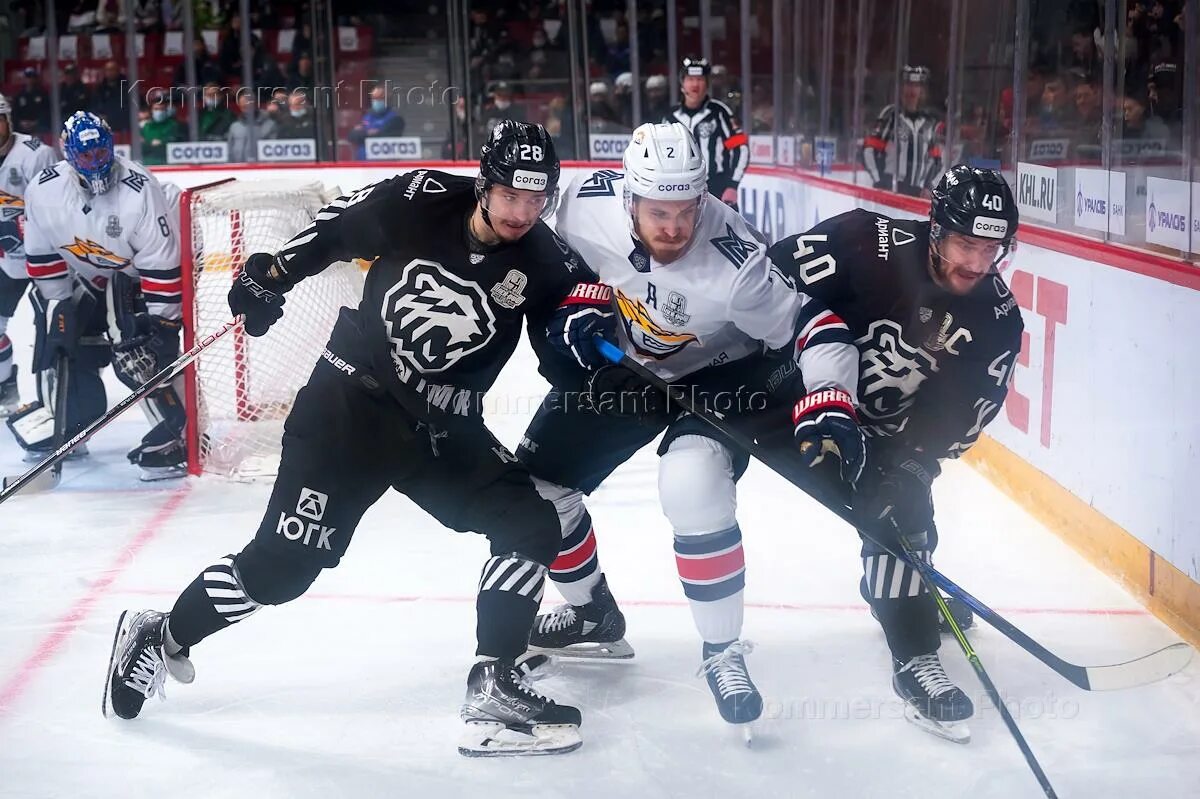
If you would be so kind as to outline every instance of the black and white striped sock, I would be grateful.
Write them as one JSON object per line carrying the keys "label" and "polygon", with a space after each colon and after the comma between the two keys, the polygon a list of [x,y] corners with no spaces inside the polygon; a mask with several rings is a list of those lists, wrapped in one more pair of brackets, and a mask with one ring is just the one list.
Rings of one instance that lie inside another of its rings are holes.
{"label": "black and white striped sock", "polygon": [[206,568],[180,595],[170,615],[170,629],[175,640],[183,647],[190,647],[217,631],[249,617],[263,606],[248,596],[239,579],[233,564],[234,555],[228,555]]}
{"label": "black and white striped sock", "polygon": [[547,567],[516,553],[492,556],[485,564],[481,573],[477,603],[477,655],[513,659],[524,653],[532,625],[544,591]]}

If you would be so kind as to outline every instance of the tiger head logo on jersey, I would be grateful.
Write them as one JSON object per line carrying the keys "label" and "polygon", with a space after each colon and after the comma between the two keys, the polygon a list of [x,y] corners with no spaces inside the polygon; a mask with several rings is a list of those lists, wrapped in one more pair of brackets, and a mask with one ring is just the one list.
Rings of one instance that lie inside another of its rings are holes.
{"label": "tiger head logo on jersey", "polygon": [[628,338],[638,353],[659,359],[668,357],[682,351],[689,344],[698,340],[695,335],[688,333],[676,333],[661,326],[652,318],[649,311],[640,300],[629,297],[616,289],[617,304]]}
{"label": "tiger head logo on jersey", "polygon": [[25,205],[23,197],[18,196],[0,190],[0,211],[7,211],[11,209],[17,209],[23,212]]}
{"label": "tiger head logo on jersey", "polygon": [[99,269],[110,270],[122,270],[130,264],[130,260],[115,254],[101,245],[89,239],[84,241],[75,236],[74,243],[60,247],[81,261]]}

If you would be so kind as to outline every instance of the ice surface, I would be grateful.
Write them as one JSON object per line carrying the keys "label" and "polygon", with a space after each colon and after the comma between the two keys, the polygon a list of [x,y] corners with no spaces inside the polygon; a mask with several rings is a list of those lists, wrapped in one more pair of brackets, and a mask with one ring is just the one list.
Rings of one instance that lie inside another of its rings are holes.
{"label": "ice surface", "polygon": [[[137,721],[104,720],[100,713],[104,672],[117,616],[123,608],[168,607],[202,567],[244,546],[257,525],[270,486],[195,480],[145,486],[123,458],[147,427],[135,411],[93,440],[90,460],[65,467],[63,485],[51,494],[16,498],[0,508],[0,794],[5,797],[446,797],[922,797],[1004,798],[1042,795],[1008,734],[952,641],[942,646],[943,661],[979,706],[967,747],[935,739],[905,723],[891,686],[884,638],[858,597],[858,544],[851,531],[780,479],[754,464],[738,487],[747,562],[746,636],[758,645],[747,661],[767,703],[751,750],[720,721],[703,681],[694,676],[701,650],[674,569],[670,530],[658,507],[652,446],[624,466],[589,502],[609,582],[626,613],[637,657],[629,663],[569,665],[540,688],[584,709],[584,747],[557,758],[469,760],[457,755],[457,712],[473,650],[473,591],[488,548],[483,537],[448,533],[403,497],[391,493],[367,514],[341,567],[323,575],[304,599],[268,610],[202,643],[192,654],[199,675],[191,687],[167,682],[168,702],[151,702]],[[936,484],[940,531],[938,567],[1064,657],[1089,665],[1123,660],[1177,640],[1169,630],[968,468],[954,464]],[[1196,796],[1200,790],[1200,663],[1161,684],[1121,693],[1080,692],[992,630],[984,627],[970,636],[1062,797]],[[543,387],[524,345],[493,392],[492,428],[514,446]],[[7,475],[23,471],[15,443],[0,434],[0,466]],[[31,343],[24,308],[10,329],[24,363]],[[110,380],[110,401],[124,390]]]}

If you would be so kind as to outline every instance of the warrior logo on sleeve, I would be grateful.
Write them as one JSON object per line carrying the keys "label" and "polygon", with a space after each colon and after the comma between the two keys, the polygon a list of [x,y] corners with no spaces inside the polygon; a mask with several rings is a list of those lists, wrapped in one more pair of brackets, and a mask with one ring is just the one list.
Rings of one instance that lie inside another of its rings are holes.
{"label": "warrior logo on sleeve", "polygon": [[483,289],[474,282],[464,280],[449,273],[439,263],[415,258],[404,269],[401,279],[384,296],[382,316],[393,350],[393,359],[402,378],[406,380],[408,369],[414,367],[420,373],[444,372],[464,357],[484,347],[496,333],[496,320]]}
{"label": "warrior logo on sleeve", "polygon": [[652,318],[650,312],[639,299],[630,298],[618,289],[615,293],[622,321],[629,339],[639,354],[659,359],[668,357],[683,350],[688,344],[697,341],[697,337],[689,333],[677,333],[663,327]]}

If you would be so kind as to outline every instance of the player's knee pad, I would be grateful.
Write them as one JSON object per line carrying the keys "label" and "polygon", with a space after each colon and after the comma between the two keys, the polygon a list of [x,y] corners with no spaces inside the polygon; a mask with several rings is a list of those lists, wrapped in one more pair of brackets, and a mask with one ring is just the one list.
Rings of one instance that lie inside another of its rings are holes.
{"label": "player's knee pad", "polygon": [[242,589],[253,602],[262,605],[279,605],[296,599],[310,587],[322,570],[321,565],[298,558],[284,556],[255,539],[233,558],[233,564]]}
{"label": "player's knee pad", "polygon": [[717,441],[700,435],[684,435],[674,440],[666,453],[661,456],[659,470],[659,494],[661,507],[677,536],[700,535],[730,529],[736,525],[736,492],[732,459],[727,449]]}
{"label": "player's knee pad", "polygon": [[534,477],[533,482],[540,496],[553,504],[557,513],[563,538],[570,536],[576,529],[587,512],[583,502],[583,493],[577,489],[572,489]]}

